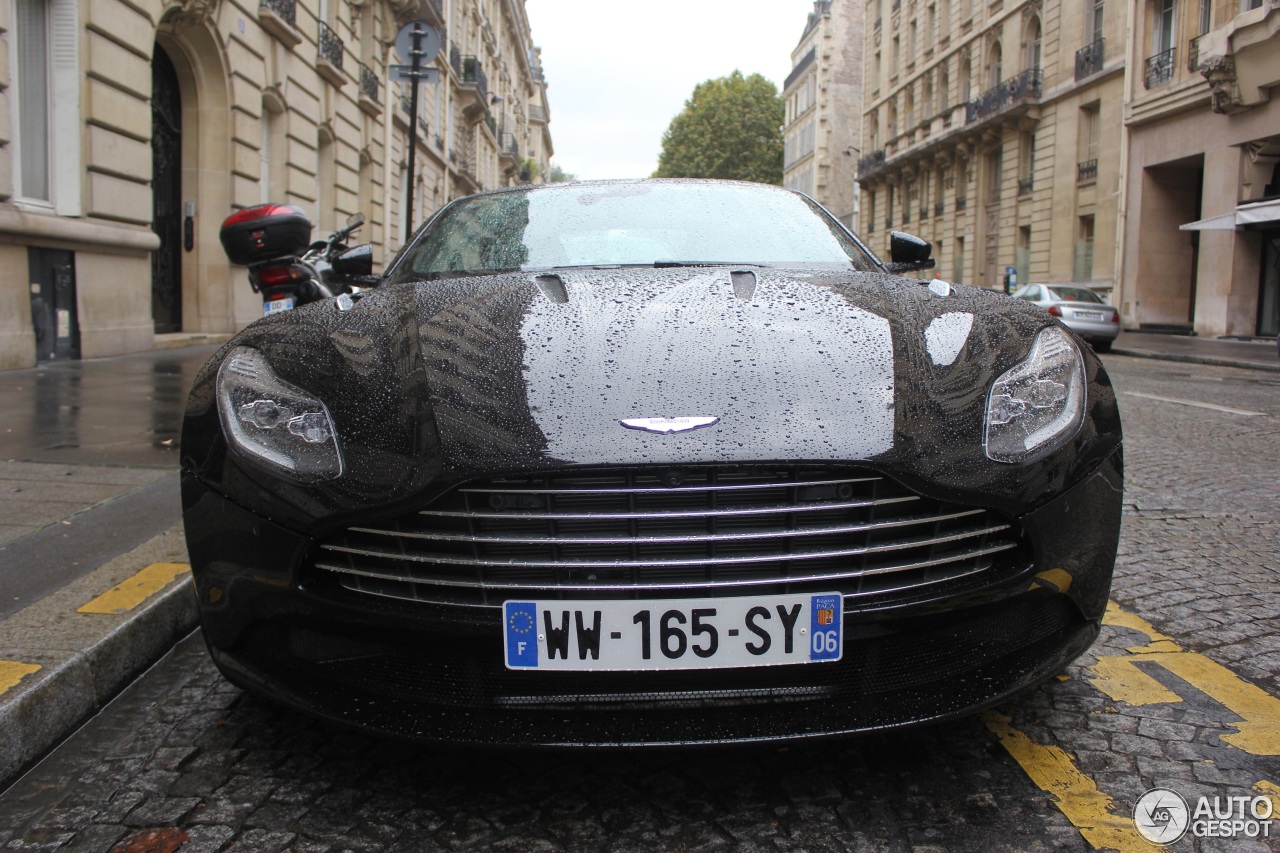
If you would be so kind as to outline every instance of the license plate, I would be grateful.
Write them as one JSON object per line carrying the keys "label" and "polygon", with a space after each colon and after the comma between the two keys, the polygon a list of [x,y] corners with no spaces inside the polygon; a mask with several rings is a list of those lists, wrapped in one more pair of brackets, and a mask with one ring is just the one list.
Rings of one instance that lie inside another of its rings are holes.
{"label": "license plate", "polygon": [[605,671],[711,669],[838,661],[842,654],[842,597],[840,593],[697,599],[566,601],[504,601],[504,640],[506,665],[510,670]]}
{"label": "license plate", "polygon": [[1075,316],[1082,319],[1101,320],[1103,316],[1102,312],[1082,310],[1075,311]]}
{"label": "license plate", "polygon": [[279,299],[271,300],[264,302],[264,315],[290,310],[295,306],[295,300],[292,296]]}

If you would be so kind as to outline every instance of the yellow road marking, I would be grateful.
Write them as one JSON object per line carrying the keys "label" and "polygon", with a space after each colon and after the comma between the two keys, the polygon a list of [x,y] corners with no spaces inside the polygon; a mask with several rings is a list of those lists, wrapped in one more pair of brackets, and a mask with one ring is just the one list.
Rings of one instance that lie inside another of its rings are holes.
{"label": "yellow road marking", "polygon": [[1101,657],[1091,669],[1093,685],[1115,700],[1135,706],[1181,702],[1181,698],[1134,665],[1133,657]]}
{"label": "yellow road marking", "polygon": [[1142,851],[1162,851],[1167,848],[1152,844],[1141,837],[1131,817],[1112,814],[1112,798],[1097,788],[1095,782],[1076,767],[1068,754],[1059,748],[1033,742],[1025,734],[1011,726],[1011,717],[990,710],[983,716],[986,725],[1037,786],[1056,798],[1057,806],[1095,849],[1107,848],[1126,853]]}
{"label": "yellow road marking", "polygon": [[1177,643],[1134,614],[1126,613],[1112,602],[1104,617],[1104,623],[1136,630],[1151,639],[1147,645],[1132,647],[1128,657],[1111,656],[1102,657],[1090,668],[1093,684],[1114,700],[1137,706],[1142,705],[1181,702],[1181,698],[1134,665],[1141,661],[1150,661],[1158,664],[1207,695],[1242,719],[1239,723],[1229,723],[1238,731],[1220,736],[1222,740],[1251,754],[1263,756],[1280,755],[1280,700],[1202,654],[1183,651]]}
{"label": "yellow road marking", "polygon": [[1280,787],[1266,780],[1262,780],[1252,786],[1253,790],[1263,796],[1267,797],[1271,802],[1274,815],[1280,815]]}
{"label": "yellow road marking", "polygon": [[132,609],[175,579],[180,574],[189,571],[190,565],[182,563],[153,563],[126,580],[77,609],[80,613],[95,614],[116,614]]}
{"label": "yellow road marking", "polygon": [[0,694],[19,684],[22,678],[41,669],[40,665],[22,663],[17,661],[0,660]]}

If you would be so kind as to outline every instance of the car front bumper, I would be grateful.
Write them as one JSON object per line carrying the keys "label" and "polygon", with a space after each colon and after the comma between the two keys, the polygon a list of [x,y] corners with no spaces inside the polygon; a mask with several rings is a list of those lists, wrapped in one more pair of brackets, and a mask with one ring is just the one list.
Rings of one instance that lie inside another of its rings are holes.
{"label": "car front bumper", "polygon": [[885,604],[845,599],[843,659],[832,663],[706,671],[565,673],[509,671],[504,665],[500,607],[463,607],[386,599],[335,588],[308,571],[317,543],[244,510],[189,476],[184,479],[185,518],[205,637],[214,660],[228,679],[252,691],[333,721],[416,740],[502,745],[665,745],[814,737],[904,726],[967,714],[1018,693],[1060,671],[1095,639],[1107,598],[1118,538],[1122,473],[1118,450],[1078,484],[1018,520],[1025,545],[1017,562],[990,584]]}

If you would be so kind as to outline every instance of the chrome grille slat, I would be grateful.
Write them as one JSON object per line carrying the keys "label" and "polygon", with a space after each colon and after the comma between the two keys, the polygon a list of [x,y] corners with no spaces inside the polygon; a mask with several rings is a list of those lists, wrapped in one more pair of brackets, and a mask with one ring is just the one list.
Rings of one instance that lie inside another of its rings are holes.
{"label": "chrome grille slat", "polygon": [[495,608],[511,597],[568,598],[642,598],[674,593],[685,596],[835,591],[874,607],[885,596],[898,599],[934,588],[974,589],[1029,564],[1017,525],[986,509],[950,504],[914,493],[897,482],[865,469],[811,466],[671,467],[625,471],[580,471],[466,482],[405,516],[353,526],[322,541],[313,566],[322,577],[336,577],[343,592],[458,606]]}
{"label": "chrome grille slat", "polygon": [[[671,491],[670,487],[639,487],[633,488],[617,487],[603,488],[583,487],[579,488],[543,489],[460,488],[456,491],[463,493],[508,494],[606,494],[633,493],[663,493]],[[852,484],[862,482],[870,482],[879,478],[867,477],[859,478],[801,481],[785,483],[789,487],[803,487],[827,485]],[[719,484],[700,486],[680,486],[681,491],[726,491],[759,489],[757,484]]]}
{"label": "chrome grille slat", "polygon": [[416,531],[396,531],[357,526],[349,529],[355,532],[378,536],[398,537],[435,541],[487,544],[501,543],[506,544],[653,544],[702,541],[717,542],[854,533],[949,520],[982,514],[983,510],[974,509],[937,516],[908,516],[863,524],[829,527],[816,527],[785,530],[722,534],[701,534],[677,536],[604,537],[500,536],[469,535]]}
{"label": "chrome grille slat", "polygon": [[869,501],[858,501],[830,504],[761,507],[709,510],[619,513],[509,513],[474,511],[444,511],[422,510],[418,514],[425,517],[519,520],[623,520],[637,518],[701,518],[711,516],[737,516],[783,514],[862,508],[921,500],[914,495]]}
{"label": "chrome grille slat", "polygon": [[[506,589],[516,591],[553,590],[625,592],[755,587],[780,583],[778,578],[738,578],[715,581],[659,582],[638,584],[595,581],[587,583],[558,583],[551,579],[541,583],[525,582],[478,583],[473,581],[433,578],[428,581],[414,576],[346,568],[321,562],[316,563],[318,568],[382,580],[415,583],[423,583],[461,589]],[[931,560],[907,562],[860,571],[790,575],[785,580],[792,583],[834,582],[878,575],[884,575],[938,566],[951,562],[988,556],[1017,546],[1013,543],[1002,543],[998,545],[951,554]]]}
{"label": "chrome grille slat", "polygon": [[497,568],[625,569],[635,567],[690,567],[710,565],[723,566],[770,562],[804,560],[844,557],[887,552],[941,544],[987,535],[1008,529],[1008,524],[960,531],[947,535],[899,540],[881,545],[818,551],[795,551],[785,554],[769,554],[738,557],[712,557],[696,559],[667,560],[645,559],[601,561],[579,560],[479,560],[443,554],[424,554],[404,555],[391,551],[335,545],[323,545],[321,549],[367,557],[394,557],[418,563],[426,563]]}

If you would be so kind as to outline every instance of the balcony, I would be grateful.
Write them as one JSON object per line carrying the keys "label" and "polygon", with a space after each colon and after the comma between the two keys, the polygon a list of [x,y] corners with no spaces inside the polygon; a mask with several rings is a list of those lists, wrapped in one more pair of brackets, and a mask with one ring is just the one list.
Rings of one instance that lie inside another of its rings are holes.
{"label": "balcony", "polygon": [[499,142],[499,166],[506,174],[513,174],[519,164],[519,151],[518,142],[514,133],[508,132],[502,132]]}
{"label": "balcony", "polygon": [[909,224],[911,220],[910,208],[905,208],[902,213],[902,224],[905,225]]}
{"label": "balcony", "polygon": [[886,153],[884,149],[877,149],[868,156],[860,158],[857,165],[858,175],[860,179],[869,177],[882,169],[886,162]]}
{"label": "balcony", "polygon": [[945,213],[945,202],[940,202],[935,203],[934,209],[934,213],[935,217],[942,217]]}
{"label": "balcony", "polygon": [[965,210],[967,207],[967,198],[961,197],[956,199],[955,208],[957,212]]}
{"label": "balcony", "polygon": [[296,27],[296,0],[261,0],[258,15],[259,24],[268,32],[288,47],[292,48],[301,42],[302,38]]}
{"label": "balcony", "polygon": [[1034,190],[1034,179],[1030,177],[1019,179],[1018,186],[1018,195],[1021,197],[1031,195]]}
{"label": "balcony", "polygon": [[343,72],[343,61],[344,47],[343,42],[330,27],[323,22],[318,22],[318,52],[316,70],[333,85],[342,86],[346,81]]}
{"label": "balcony", "polygon": [[1075,80],[1078,81],[1101,71],[1104,63],[1104,38],[1098,38],[1090,44],[1078,50],[1075,55]]}
{"label": "balcony", "polygon": [[444,152],[445,148],[444,141],[440,133],[435,133],[433,137],[436,148],[442,153]]}
{"label": "balcony", "polygon": [[1017,75],[991,88],[966,104],[966,124],[970,124],[990,118],[1022,105],[1037,102],[1041,96],[1042,86],[1042,72],[1040,68],[1029,68]]}
{"label": "balcony", "polygon": [[458,80],[462,80],[462,62],[461,55],[456,45],[450,45],[449,52],[449,64]]}
{"label": "balcony", "polygon": [[1197,36],[1189,39],[1188,46],[1187,70],[1193,74],[1197,72],[1199,68],[1199,43],[1201,36]]}
{"label": "balcony", "polygon": [[528,118],[531,123],[536,123],[547,124],[549,120],[547,111],[541,105],[530,105],[528,108]]}
{"label": "balcony", "polygon": [[359,94],[359,107],[369,115],[376,116],[380,114],[383,109],[379,99],[379,79],[364,63],[360,63]]}
{"label": "balcony", "polygon": [[919,210],[919,220],[922,222],[928,219],[929,214],[929,210],[927,206],[922,206]]}
{"label": "balcony", "polygon": [[463,110],[470,120],[478,121],[488,114],[489,96],[486,76],[481,62],[475,55],[461,56],[461,66],[459,90],[462,96]]}
{"label": "balcony", "polygon": [[1077,183],[1080,184],[1090,183],[1096,181],[1097,175],[1097,159],[1078,162]]}
{"label": "balcony", "polygon": [[1172,77],[1176,54],[1176,48],[1169,49],[1148,58],[1145,62],[1144,85],[1147,89],[1167,83]]}
{"label": "balcony", "polygon": [[892,217],[890,217],[885,219],[885,226],[886,230],[894,228],[894,223]]}

